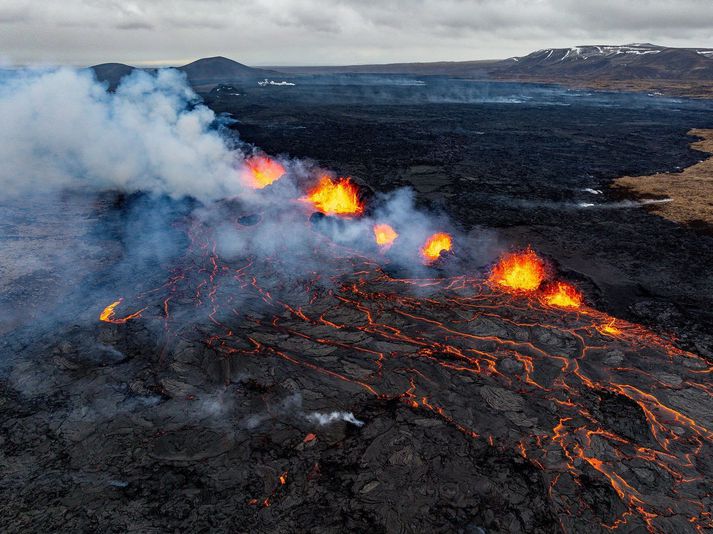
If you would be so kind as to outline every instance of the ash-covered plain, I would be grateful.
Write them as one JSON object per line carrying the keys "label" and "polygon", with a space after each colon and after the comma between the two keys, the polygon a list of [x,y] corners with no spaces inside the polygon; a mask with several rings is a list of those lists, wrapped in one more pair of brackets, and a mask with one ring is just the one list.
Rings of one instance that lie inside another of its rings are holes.
{"label": "ash-covered plain", "polygon": [[[1,139],[13,176],[27,184],[3,200],[1,419],[0,423],[1,513],[6,532],[43,531],[431,532],[700,532],[710,529],[713,420],[711,317],[711,236],[653,217],[637,200],[613,196],[606,187],[616,176],[670,171],[699,161],[685,133],[693,127],[711,127],[713,112],[703,102],[513,86],[463,86],[464,81],[395,79],[317,79],[294,86],[235,87],[202,95],[219,120],[176,77],[137,75],[109,95],[85,76],[62,72],[23,79],[25,97],[0,92],[0,111],[31,133]],[[59,118],[51,95],[67,85],[76,90]],[[77,140],[57,119],[80,121],[85,131]],[[92,137],[108,152],[86,149]],[[37,202],[38,184],[50,185]]]}

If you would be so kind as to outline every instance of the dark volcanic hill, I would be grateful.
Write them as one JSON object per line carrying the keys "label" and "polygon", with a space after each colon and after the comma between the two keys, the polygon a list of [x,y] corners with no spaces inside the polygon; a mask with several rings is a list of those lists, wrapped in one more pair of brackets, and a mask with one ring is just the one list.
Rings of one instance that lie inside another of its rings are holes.
{"label": "dark volcanic hill", "polygon": [[637,43],[618,46],[604,45],[578,46],[570,48],[548,49],[540,50],[525,56],[511,58],[497,64],[493,71],[497,75],[532,77],[595,79],[616,80],[713,80],[713,49],[697,49],[669,48],[646,43]]}
{"label": "dark volcanic hill", "polygon": [[[208,58],[203,58],[176,69],[185,72],[190,84],[194,87],[209,88],[221,83],[227,83],[257,80],[277,74],[276,72],[263,69],[250,67],[230,59],[220,56]],[[114,89],[122,78],[138,68],[120,63],[106,63],[90,67],[98,80],[109,84],[110,89]]]}
{"label": "dark volcanic hill", "polygon": [[97,65],[90,67],[94,72],[97,79],[102,82],[108,83],[110,88],[114,89],[122,78],[135,70],[135,67],[120,63],[106,63],[104,64]]}
{"label": "dark volcanic hill", "polygon": [[263,69],[250,67],[230,59],[220,56],[215,57],[201,59],[178,68],[178,70],[185,72],[191,85],[200,85],[239,81],[250,79],[258,79],[274,75],[275,72]]}

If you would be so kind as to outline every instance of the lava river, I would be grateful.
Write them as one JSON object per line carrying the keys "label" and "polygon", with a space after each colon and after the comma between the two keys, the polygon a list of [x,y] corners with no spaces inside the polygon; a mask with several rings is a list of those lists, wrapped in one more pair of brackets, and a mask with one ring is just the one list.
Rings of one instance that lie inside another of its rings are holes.
{"label": "lava river", "polygon": [[[104,328],[121,329],[147,321],[161,324],[165,334],[163,357],[169,363],[180,340],[197,336],[183,327],[181,318],[198,311],[206,317],[197,334],[224,370],[251,360],[268,367],[287,366],[295,377],[308,375],[344,405],[357,408],[373,402],[397,402],[404,408],[457,430],[466,440],[475,440],[498,451],[511,451],[536,470],[550,510],[564,531],[582,531],[581,525],[596,524],[607,529],[628,531],[643,527],[652,532],[671,532],[683,525],[692,531],[711,528],[709,480],[713,421],[708,412],[690,405],[690,399],[711,398],[711,366],[697,355],[684,351],[640,326],[616,319],[583,304],[556,306],[557,299],[546,294],[509,292],[480,275],[425,279],[395,279],[385,273],[377,262],[340,248],[325,239],[321,260],[332,268],[329,280],[283,281],[279,257],[260,263],[250,258],[225,262],[216,254],[208,228],[193,230],[193,247],[200,252],[201,264],[178,267],[164,286],[121,302],[127,314],[141,308],[143,315],[124,324],[107,324]],[[281,488],[296,466],[286,466],[273,495],[257,495],[250,502],[255,506],[279,505]],[[224,381],[228,384],[230,371],[224,371]]]}

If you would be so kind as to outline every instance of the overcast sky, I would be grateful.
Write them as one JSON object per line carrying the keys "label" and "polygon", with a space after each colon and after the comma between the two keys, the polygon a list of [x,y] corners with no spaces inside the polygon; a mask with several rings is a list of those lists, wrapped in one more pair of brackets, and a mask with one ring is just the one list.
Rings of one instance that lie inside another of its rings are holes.
{"label": "overcast sky", "polygon": [[52,63],[87,65],[105,62],[121,62],[131,64],[181,64],[206,56],[222,55],[250,65],[334,65],[412,61],[460,60],[502,58],[525,54],[537,49],[585,44],[619,44],[644,41],[672,46],[713,47],[713,0],[271,0],[58,0],[0,0],[0,62],[17,64]]}

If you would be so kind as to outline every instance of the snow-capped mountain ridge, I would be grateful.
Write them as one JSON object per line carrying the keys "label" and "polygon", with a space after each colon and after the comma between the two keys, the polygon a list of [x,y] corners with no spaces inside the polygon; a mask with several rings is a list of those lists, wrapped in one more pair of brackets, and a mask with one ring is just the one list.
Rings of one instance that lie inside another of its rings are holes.
{"label": "snow-capped mountain ridge", "polygon": [[539,50],[525,56],[508,58],[514,62],[526,59],[540,59],[557,61],[572,60],[583,60],[595,57],[612,57],[622,55],[639,55],[658,54],[665,50],[687,50],[694,51],[698,54],[708,58],[713,58],[713,48],[685,49],[674,49],[647,43],[633,43],[624,45],[582,45],[569,48],[549,48]]}
{"label": "snow-capped mountain ridge", "polygon": [[500,63],[496,70],[502,73],[527,76],[558,76],[615,79],[673,79],[682,77],[688,79],[713,79],[713,48],[673,48],[647,43],[632,43],[621,45],[585,45],[566,48],[550,48],[539,50],[525,56],[510,58]]}

